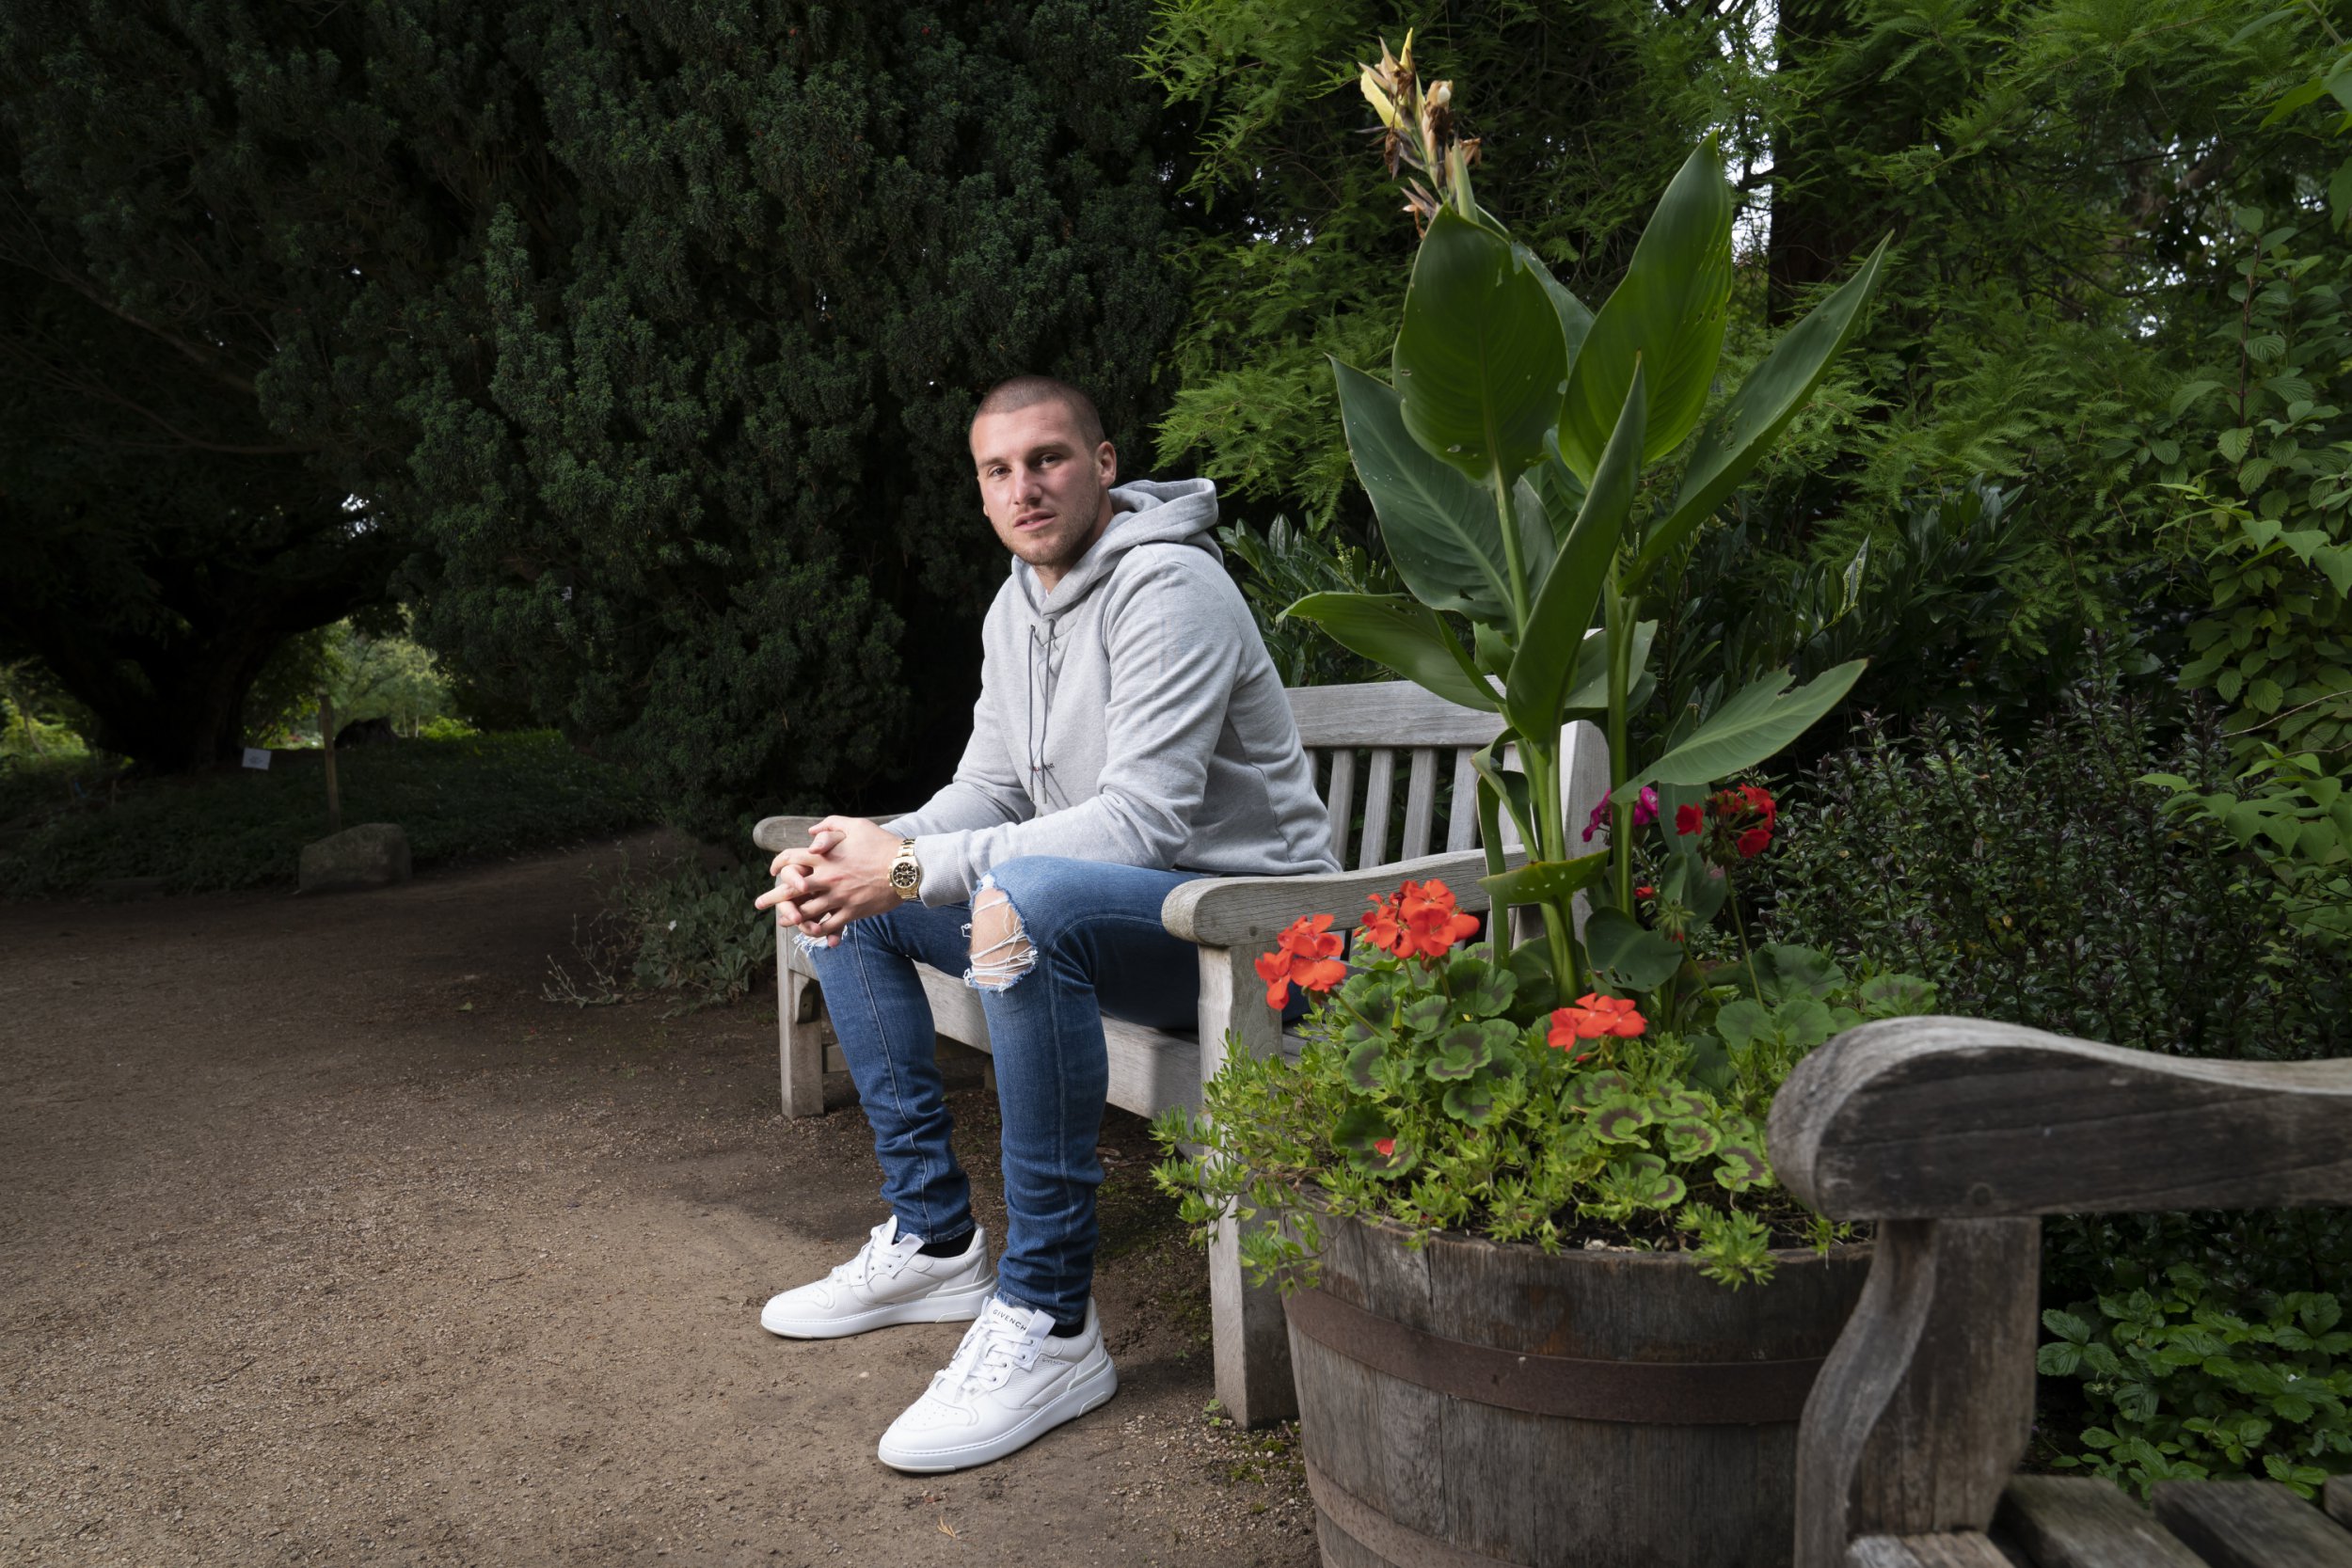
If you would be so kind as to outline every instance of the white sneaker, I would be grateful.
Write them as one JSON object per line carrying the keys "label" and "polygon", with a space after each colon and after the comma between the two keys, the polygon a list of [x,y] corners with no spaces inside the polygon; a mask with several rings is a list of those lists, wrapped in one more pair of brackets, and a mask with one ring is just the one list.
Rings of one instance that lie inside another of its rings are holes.
{"label": "white sneaker", "polygon": [[984,1229],[976,1226],[965,1252],[950,1259],[922,1256],[923,1238],[899,1232],[895,1215],[874,1229],[857,1255],[821,1279],[778,1294],[766,1304],[760,1318],[762,1327],[778,1336],[807,1339],[844,1337],[892,1324],[966,1321],[976,1318],[993,1296],[996,1280],[988,1260]]}
{"label": "white sneaker", "polygon": [[1118,1389],[1117,1372],[1102,1342],[1099,1321],[1090,1301],[1081,1334],[1071,1338],[1053,1338],[1050,1315],[996,1299],[992,1300],[925,1394],[898,1418],[879,1443],[878,1455],[884,1465],[902,1471],[931,1474],[981,1465],[1016,1451],[1047,1432],[1106,1402]]}

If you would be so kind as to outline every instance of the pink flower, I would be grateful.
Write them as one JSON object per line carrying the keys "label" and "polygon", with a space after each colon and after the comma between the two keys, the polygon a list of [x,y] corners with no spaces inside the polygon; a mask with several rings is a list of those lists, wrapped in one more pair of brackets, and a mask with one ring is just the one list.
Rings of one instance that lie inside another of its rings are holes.
{"label": "pink flower", "polygon": [[[1659,798],[1654,787],[1645,786],[1639,791],[1633,814],[1633,826],[1637,828],[1645,826],[1658,819],[1660,808]],[[1607,821],[1612,809],[1612,794],[1606,791],[1592,812],[1581,836],[1588,844]]]}

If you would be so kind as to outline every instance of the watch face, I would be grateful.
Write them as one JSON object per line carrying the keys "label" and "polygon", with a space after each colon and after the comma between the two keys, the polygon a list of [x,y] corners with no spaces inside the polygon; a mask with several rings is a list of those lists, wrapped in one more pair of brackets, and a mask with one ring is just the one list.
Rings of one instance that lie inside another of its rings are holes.
{"label": "watch face", "polygon": [[896,889],[903,892],[918,885],[919,874],[917,866],[911,862],[902,861],[894,864],[890,873],[890,883]]}

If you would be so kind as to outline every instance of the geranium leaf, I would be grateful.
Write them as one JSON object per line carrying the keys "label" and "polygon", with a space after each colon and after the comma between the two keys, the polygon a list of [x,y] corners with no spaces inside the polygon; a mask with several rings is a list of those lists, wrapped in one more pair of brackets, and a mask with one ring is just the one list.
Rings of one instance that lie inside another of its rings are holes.
{"label": "geranium leaf", "polygon": [[1357,1101],[1345,1110],[1333,1129],[1332,1139],[1335,1147],[1351,1153],[1371,1153],[1375,1142],[1389,1136],[1385,1118],[1375,1106]]}
{"label": "geranium leaf", "polygon": [[1482,1125],[1492,1117],[1495,1103],[1494,1084],[1492,1079],[1482,1073],[1450,1086],[1443,1097],[1442,1107],[1449,1116],[1471,1125]]}
{"label": "geranium leaf", "polygon": [[1434,1034],[1445,1023],[1450,1012],[1447,997],[1436,995],[1418,996],[1406,1004],[1399,1012],[1398,1026],[1407,1032],[1419,1035]]}
{"label": "geranium leaf", "polygon": [[1457,1023],[1438,1038],[1434,1054],[1424,1065],[1423,1071],[1433,1080],[1454,1082],[1467,1079],[1486,1066],[1491,1058],[1491,1049],[1486,1031],[1478,1023]]}
{"label": "geranium leaf", "polygon": [[1760,1152],[1741,1145],[1727,1144],[1719,1151],[1722,1158],[1713,1174],[1717,1183],[1729,1193],[1740,1193],[1770,1180],[1770,1166]]}

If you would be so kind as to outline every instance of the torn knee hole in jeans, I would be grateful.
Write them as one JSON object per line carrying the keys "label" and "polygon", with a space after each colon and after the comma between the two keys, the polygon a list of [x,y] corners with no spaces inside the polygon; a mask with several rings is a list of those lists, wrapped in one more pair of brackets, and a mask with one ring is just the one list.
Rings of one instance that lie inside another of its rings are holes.
{"label": "torn knee hole in jeans", "polygon": [[982,877],[973,906],[974,919],[965,931],[970,940],[970,966],[963,976],[967,985],[980,990],[1005,990],[1035,967],[1037,954],[1023,927],[1022,919],[1006,893],[989,877]]}

